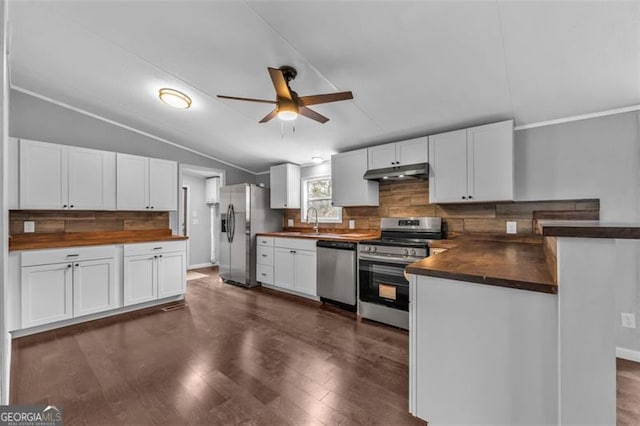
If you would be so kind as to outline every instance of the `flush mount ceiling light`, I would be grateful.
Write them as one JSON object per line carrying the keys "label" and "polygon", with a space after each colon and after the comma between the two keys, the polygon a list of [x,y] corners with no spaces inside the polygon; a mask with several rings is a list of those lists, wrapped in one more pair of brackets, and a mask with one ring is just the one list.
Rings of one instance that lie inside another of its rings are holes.
{"label": "flush mount ceiling light", "polygon": [[166,104],[176,108],[185,109],[189,108],[192,102],[190,97],[183,93],[177,90],[169,88],[160,88],[159,91],[159,96],[160,100]]}
{"label": "flush mount ceiling light", "polygon": [[319,164],[323,162],[324,161],[322,157],[321,157],[316,156],[312,157],[312,162],[316,164]]}

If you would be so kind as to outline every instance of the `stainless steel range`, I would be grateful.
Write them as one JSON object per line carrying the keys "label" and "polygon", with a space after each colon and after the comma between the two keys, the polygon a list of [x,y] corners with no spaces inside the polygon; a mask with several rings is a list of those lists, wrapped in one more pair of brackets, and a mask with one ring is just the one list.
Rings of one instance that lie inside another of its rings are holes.
{"label": "stainless steel range", "polygon": [[358,259],[359,281],[359,312],[362,317],[388,324],[408,330],[409,318],[408,310],[409,304],[409,283],[404,274],[404,270],[407,265],[423,259],[429,255],[429,249],[428,245],[430,241],[442,238],[441,217],[408,217],[404,218],[381,218],[381,239],[360,242]]}

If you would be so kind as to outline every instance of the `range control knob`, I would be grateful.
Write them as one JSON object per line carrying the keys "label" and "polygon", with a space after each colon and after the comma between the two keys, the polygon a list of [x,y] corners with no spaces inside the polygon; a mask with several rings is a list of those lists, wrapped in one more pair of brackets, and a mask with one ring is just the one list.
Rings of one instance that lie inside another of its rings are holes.
{"label": "range control knob", "polygon": [[412,256],[416,256],[416,251],[415,249],[411,249],[410,252],[410,253]]}
{"label": "range control knob", "polygon": [[409,255],[409,249],[405,248],[404,251],[404,255],[407,256]]}
{"label": "range control knob", "polygon": [[374,245],[371,249],[371,251],[375,253],[376,251],[377,253],[377,247],[375,246]]}

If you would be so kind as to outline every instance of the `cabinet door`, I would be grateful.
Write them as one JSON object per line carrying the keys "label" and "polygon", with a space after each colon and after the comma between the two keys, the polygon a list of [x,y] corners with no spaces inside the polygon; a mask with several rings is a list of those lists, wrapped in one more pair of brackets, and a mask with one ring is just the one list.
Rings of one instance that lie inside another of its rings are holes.
{"label": "cabinet door", "polygon": [[124,305],[126,306],[151,301],[157,299],[157,280],[156,276],[157,272],[156,262],[153,255],[145,254],[147,255],[129,256],[124,257],[124,280],[123,284],[124,296]]}
{"label": "cabinet door", "polygon": [[73,314],[72,278],[72,263],[63,263],[61,264],[31,266],[22,268],[21,287],[22,329],[72,318]]}
{"label": "cabinet door", "polygon": [[462,130],[440,134],[429,137],[430,172],[429,177],[429,197],[431,203],[446,203],[463,202],[467,200],[467,130]]}
{"label": "cabinet door", "polygon": [[118,304],[116,300],[115,260],[111,258],[109,259],[93,260],[74,263],[73,272],[73,311],[74,317],[96,313],[117,308]]}
{"label": "cabinet door", "polygon": [[177,173],[178,175],[177,163],[173,161],[163,160],[151,158],[149,161],[149,205],[150,209],[158,210],[171,211],[177,210],[178,186]]}
{"label": "cabinet door", "polygon": [[185,252],[173,252],[171,253],[163,253],[157,258],[158,278],[158,299],[177,295],[184,294],[186,290],[186,275]]}
{"label": "cabinet door", "polygon": [[68,147],[68,174],[69,208],[89,210],[115,210],[116,198],[116,154],[112,152],[73,147]]}
{"label": "cabinet door", "polygon": [[368,166],[367,155],[367,149],[362,149],[332,156],[332,203],[336,206],[359,206],[363,205],[376,206],[379,204],[378,192],[378,182],[365,180],[363,176],[366,171]]}
{"label": "cabinet door", "polygon": [[395,144],[385,144],[387,145],[376,146],[368,148],[368,169],[376,169],[393,167],[396,163],[396,151]]}
{"label": "cabinet door", "polygon": [[513,121],[508,121],[481,126],[468,129],[468,193],[474,201],[509,201],[514,199],[514,174]]}
{"label": "cabinet door", "polygon": [[317,283],[316,268],[316,252],[299,250],[294,254],[295,260],[295,266],[294,270],[295,280],[294,289],[299,292],[312,296],[317,296],[317,288],[316,281]]}
{"label": "cabinet door", "polygon": [[428,163],[428,137],[423,137],[399,142],[395,144],[395,154],[397,165],[405,165],[421,163]]}
{"label": "cabinet door", "polygon": [[68,204],[67,146],[26,140],[20,140],[20,199],[19,203],[21,209],[59,209],[66,208]]}
{"label": "cabinet door", "polygon": [[294,263],[294,250],[283,248],[274,248],[274,285],[280,287],[291,289],[293,289],[295,280]]}
{"label": "cabinet door", "polygon": [[270,169],[270,207],[275,209],[288,208],[300,208],[300,168],[292,164],[281,164],[283,165],[273,166]]}
{"label": "cabinet door", "polygon": [[117,153],[116,157],[117,167],[117,210],[146,210],[149,206],[149,195],[148,191],[149,185],[149,159],[145,157]]}

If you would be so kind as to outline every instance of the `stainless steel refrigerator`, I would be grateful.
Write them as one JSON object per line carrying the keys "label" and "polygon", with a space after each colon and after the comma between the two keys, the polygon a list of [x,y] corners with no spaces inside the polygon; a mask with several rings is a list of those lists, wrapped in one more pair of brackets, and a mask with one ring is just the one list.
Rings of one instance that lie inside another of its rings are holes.
{"label": "stainless steel refrigerator", "polygon": [[253,287],[258,285],[256,278],[256,233],[282,230],[282,215],[281,211],[270,209],[270,203],[269,190],[252,184],[238,184],[221,187],[220,192],[220,213],[221,218],[219,238],[219,276],[226,282],[247,287]]}

